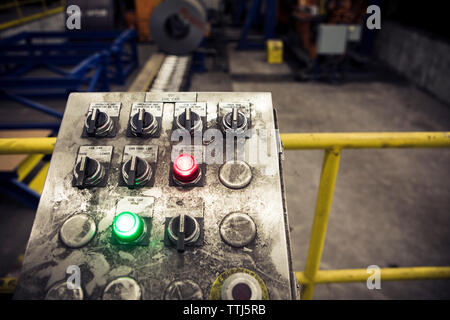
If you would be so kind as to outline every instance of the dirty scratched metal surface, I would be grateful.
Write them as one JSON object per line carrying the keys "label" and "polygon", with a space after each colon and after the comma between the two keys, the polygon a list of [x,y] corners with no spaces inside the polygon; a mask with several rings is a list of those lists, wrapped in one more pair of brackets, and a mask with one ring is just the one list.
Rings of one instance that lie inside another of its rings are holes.
{"label": "dirty scratched metal surface", "polygon": [[[196,288],[194,297],[208,299],[211,287],[216,278],[226,270],[237,267],[245,268],[257,274],[266,284],[270,299],[297,299],[296,281],[291,269],[290,248],[281,172],[278,154],[267,164],[272,170],[251,164],[252,178],[248,186],[242,189],[227,188],[218,179],[220,164],[206,164],[205,186],[186,189],[169,186],[169,172],[171,160],[171,139],[173,115],[175,102],[207,102],[207,127],[215,127],[219,103],[250,103],[252,127],[258,129],[275,129],[271,93],[189,93],[157,94],[143,93],[72,93],[69,98],[26,252],[23,267],[15,294],[15,299],[44,299],[49,291],[65,282],[70,275],[66,272],[68,267],[74,265],[80,268],[82,292],[66,293],[70,298],[101,299],[106,296],[105,290],[113,281],[133,284],[131,296],[136,298],[138,293],[141,299],[165,299],[165,293],[178,281],[182,281]],[[119,183],[124,147],[128,145],[150,145],[159,146],[153,187],[129,189]],[[122,200],[128,197],[146,197],[144,204],[131,206],[143,216],[151,219],[151,230],[148,246],[124,246],[111,241],[112,223],[117,211],[127,206]],[[86,146],[112,146],[113,150],[105,187],[81,189],[72,186],[73,171],[79,147]],[[182,212],[203,218],[203,245],[187,247],[185,253],[179,253],[174,247],[166,247],[164,243],[164,226],[166,218],[176,216]],[[126,134],[132,103],[146,101],[164,101],[161,137],[153,139],[128,138]],[[89,106],[94,102],[121,102],[115,138],[82,138],[83,127]],[[219,230],[222,219],[233,212],[247,213],[256,225],[256,237],[242,248],[235,248],[222,240]],[[96,233],[87,244],[78,248],[70,248],[61,241],[60,230],[65,221],[77,214],[85,214],[92,218],[96,226]],[[277,139],[269,140],[271,150],[277,150]],[[246,143],[259,137],[253,135]]]}

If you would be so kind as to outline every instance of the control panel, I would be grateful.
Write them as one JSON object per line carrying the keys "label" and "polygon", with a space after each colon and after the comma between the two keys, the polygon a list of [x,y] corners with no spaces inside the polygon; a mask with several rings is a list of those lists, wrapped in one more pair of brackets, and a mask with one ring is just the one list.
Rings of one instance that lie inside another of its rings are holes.
{"label": "control panel", "polygon": [[19,299],[160,299],[174,300],[211,299],[234,300],[298,299],[296,279],[292,269],[288,220],[285,201],[281,159],[282,149],[270,93],[197,93],[193,92],[163,93],[140,92],[134,93],[72,93],[69,97],[29,241],[14,298]]}

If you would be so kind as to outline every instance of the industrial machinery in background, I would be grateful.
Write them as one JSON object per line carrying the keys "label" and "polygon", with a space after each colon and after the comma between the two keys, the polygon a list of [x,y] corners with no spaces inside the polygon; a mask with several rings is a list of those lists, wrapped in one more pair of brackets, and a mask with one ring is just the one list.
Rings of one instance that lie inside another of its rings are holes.
{"label": "industrial machinery in background", "polygon": [[[292,269],[291,253],[281,158],[282,149],[270,93],[112,92],[108,93],[74,93],[70,95],[32,230],[15,293],[14,299],[107,299],[190,300],[206,299],[241,300],[297,299],[297,281]],[[73,284],[69,278],[75,272],[79,278],[79,286]],[[184,133],[183,141],[173,138],[173,133]],[[258,157],[252,159],[254,149],[250,146],[258,146]],[[207,132],[212,129],[216,136],[207,138]]]}
{"label": "industrial machinery in background", "polygon": [[[10,135],[12,130],[22,130],[37,129],[32,134],[56,135],[64,113],[52,107],[58,103],[58,99],[66,99],[71,92],[96,91],[106,92],[110,90],[110,85],[124,85],[128,76],[139,66],[136,30],[121,30],[120,1],[67,1],[66,6],[74,4],[79,5],[84,15],[81,30],[43,31],[23,31],[0,39],[0,101],[15,104],[15,103],[54,118],[43,123],[43,117],[26,117],[14,123],[2,121],[0,128],[2,137]],[[21,160],[10,158],[11,164],[2,167],[0,171],[0,191],[20,201],[33,209],[37,208],[48,164],[49,156],[33,155]],[[45,1],[34,1],[45,7]],[[61,7],[61,11],[66,12],[66,7]],[[66,21],[62,16],[59,22]],[[16,10],[20,10],[18,1]],[[27,5],[21,1],[20,5]],[[66,27],[60,24],[61,29]]]}
{"label": "industrial machinery in background", "polygon": [[269,44],[273,44],[281,38],[285,54],[285,58],[297,80],[329,80],[334,81],[346,78],[366,78],[372,76],[369,63],[375,35],[375,31],[362,27],[367,17],[366,12],[368,5],[380,3],[376,0],[259,0],[230,1],[234,27],[242,27],[237,47],[238,50],[255,49],[266,49],[270,52]]}
{"label": "industrial machinery in background", "polygon": [[164,0],[153,12],[150,22],[150,28],[153,40],[162,51],[170,54],[181,55],[190,53],[197,49],[208,31],[207,14],[205,4],[200,0]]}
{"label": "industrial machinery in background", "polygon": [[[14,101],[26,107],[51,116],[59,120],[63,117],[62,113],[48,106],[41,103],[40,99],[50,99],[66,98],[72,92],[89,91],[110,91],[110,83],[118,85],[124,85],[127,78],[139,65],[136,32],[131,29],[123,31],[107,31],[95,32],[91,31],[59,32],[21,32],[9,37],[0,40],[0,99],[6,99]],[[48,128],[54,130],[59,129],[59,122],[44,123],[0,124],[0,129],[19,129]],[[44,75],[37,77],[38,72]]]}
{"label": "industrial machinery in background", "polygon": [[150,19],[151,38],[161,51],[167,55],[156,78],[151,87],[151,92],[174,91],[188,90],[191,72],[206,72],[206,56],[212,57],[212,66],[207,70],[212,71],[228,71],[228,66],[226,54],[226,43],[224,39],[224,33],[222,16],[223,10],[223,1],[217,0],[204,1],[200,0],[165,0],[155,7]]}
{"label": "industrial machinery in background", "polygon": [[193,71],[200,72],[206,71],[205,60],[205,56],[212,56],[214,61],[212,67],[224,71],[228,71],[228,67],[226,55],[226,44],[223,25],[223,20],[224,2],[220,0],[164,0],[153,11],[150,21],[151,38],[161,51],[170,55],[183,56],[192,55],[191,66]]}
{"label": "industrial machinery in background", "polygon": [[[280,1],[279,8],[279,24],[285,33],[283,39],[288,49],[297,62],[294,67],[297,78],[301,80],[312,79],[328,79],[335,80],[361,71],[369,60],[360,49],[363,35],[367,35],[369,30],[362,27],[369,1],[363,0],[308,0],[288,1]],[[367,47],[367,38],[365,42]]]}

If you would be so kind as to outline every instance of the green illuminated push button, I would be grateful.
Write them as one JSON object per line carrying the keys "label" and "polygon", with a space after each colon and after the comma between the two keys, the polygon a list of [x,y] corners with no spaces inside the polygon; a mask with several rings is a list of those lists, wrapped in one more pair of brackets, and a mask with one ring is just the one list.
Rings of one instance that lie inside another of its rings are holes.
{"label": "green illuminated push button", "polygon": [[122,242],[131,242],[137,240],[143,234],[144,230],[144,223],[141,218],[137,215],[133,213],[129,212],[122,212],[115,217],[113,223],[113,233],[118,240]]}

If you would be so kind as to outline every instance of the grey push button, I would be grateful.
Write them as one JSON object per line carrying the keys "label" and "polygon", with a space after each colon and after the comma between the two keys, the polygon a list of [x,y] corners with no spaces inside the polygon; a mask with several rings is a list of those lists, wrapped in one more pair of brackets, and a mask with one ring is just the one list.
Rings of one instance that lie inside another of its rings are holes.
{"label": "grey push button", "polygon": [[232,160],[225,163],[220,167],[219,172],[219,179],[223,185],[229,188],[234,189],[240,189],[248,186],[251,181],[252,177],[252,172],[250,166],[246,162],[238,160]]}
{"label": "grey push button", "polygon": [[55,284],[51,287],[47,293],[45,297],[45,300],[83,300],[83,291],[81,287],[75,288],[69,288],[66,281]]}
{"label": "grey push button", "polygon": [[93,238],[96,233],[96,224],[92,218],[85,214],[78,214],[71,217],[65,221],[61,228],[59,233],[61,241],[67,246],[73,248],[78,248],[86,245]]}
{"label": "grey push button", "polygon": [[203,295],[202,290],[198,284],[191,280],[187,279],[188,280],[177,280],[171,283],[166,289],[164,293],[164,300],[203,300]]}
{"label": "grey push button", "polygon": [[103,296],[103,300],[141,300],[141,289],[138,283],[134,279],[127,277],[121,277],[114,280],[107,285],[104,291]]}
{"label": "grey push button", "polygon": [[224,242],[231,246],[239,248],[243,247],[247,245],[255,239],[256,235],[256,226],[252,218],[246,214],[238,212],[227,214],[227,216],[221,221],[219,228],[220,235]]}

